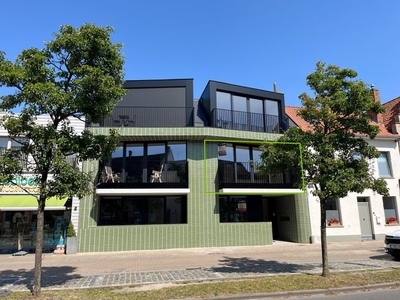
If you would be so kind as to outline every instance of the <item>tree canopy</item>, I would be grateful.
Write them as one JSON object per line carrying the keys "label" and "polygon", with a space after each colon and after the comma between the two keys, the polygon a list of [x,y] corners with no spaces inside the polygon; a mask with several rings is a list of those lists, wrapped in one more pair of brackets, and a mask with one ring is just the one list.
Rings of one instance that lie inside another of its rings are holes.
{"label": "tree canopy", "polygon": [[308,125],[307,129],[296,126],[291,127],[279,138],[279,142],[299,142],[302,146],[301,160],[293,148],[283,144],[271,144],[263,146],[262,161],[260,167],[262,171],[275,173],[289,168],[299,174],[302,165],[304,172],[301,176],[306,186],[311,187],[310,192],[320,200],[321,222],[321,237],[323,260],[323,275],[329,274],[326,250],[326,204],[329,199],[346,197],[350,192],[362,193],[366,189],[372,189],[380,194],[387,195],[386,183],[383,179],[375,178],[371,169],[371,159],[377,158],[380,154],[375,147],[369,144],[367,139],[374,139],[379,132],[379,126],[371,120],[370,115],[384,112],[383,106],[374,100],[370,89],[367,84],[360,80],[356,80],[357,74],[353,69],[342,69],[337,66],[318,62],[314,73],[307,76],[307,84],[314,93],[313,97],[303,92],[299,97],[303,106],[298,110],[298,116],[302,118]]}
{"label": "tree canopy", "polygon": [[[59,33],[55,33],[52,41],[46,42],[43,49],[32,48],[24,50],[17,56],[14,62],[7,60],[4,52],[0,52],[0,87],[6,87],[13,92],[1,97],[0,110],[4,110],[0,125],[6,129],[10,138],[16,142],[19,147],[7,150],[0,159],[0,183],[10,182],[14,176],[28,172],[34,175],[40,192],[36,196],[38,200],[34,290],[36,296],[40,295],[41,269],[41,258],[43,238],[43,213],[46,199],[54,196],[61,197],[82,196],[91,192],[93,178],[92,174],[82,172],[66,160],[67,156],[76,155],[79,160],[98,159],[108,155],[115,148],[118,138],[117,132],[113,131],[108,135],[95,135],[88,131],[78,132],[74,126],[72,120],[98,122],[112,111],[125,92],[123,85],[123,73],[124,58],[121,52],[121,44],[114,44],[111,39],[113,29],[109,27],[98,27],[92,24],[85,24],[78,28],[67,25],[60,27]],[[38,122],[38,118],[44,115],[48,117],[48,123]]]}

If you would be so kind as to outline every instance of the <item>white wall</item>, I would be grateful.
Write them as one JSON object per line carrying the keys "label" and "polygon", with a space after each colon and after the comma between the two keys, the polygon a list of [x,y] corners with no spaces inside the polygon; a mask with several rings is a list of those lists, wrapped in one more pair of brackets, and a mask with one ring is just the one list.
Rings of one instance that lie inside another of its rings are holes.
{"label": "white wall", "polygon": [[[68,118],[72,126],[77,134],[81,134],[85,127],[85,123],[84,121],[85,119],[83,117],[82,121],[76,118]],[[49,115],[39,115],[37,118],[37,122],[35,123],[43,125],[48,124],[51,120]],[[8,134],[6,130],[2,127],[0,127],[0,136],[8,136]],[[3,112],[0,112],[0,117],[7,115]]]}
{"label": "white wall", "polygon": [[[71,221],[73,224],[76,231],[78,232],[79,209],[79,200],[77,197],[73,197],[72,202],[71,217]],[[76,134],[81,134],[84,129],[85,129],[85,125],[84,118],[80,120],[76,118],[69,118],[70,124],[74,129]],[[41,115],[37,117],[37,124],[45,125],[51,122],[51,118],[47,115]],[[8,135],[7,131],[4,128],[0,127],[0,137],[7,137]],[[5,113],[1,111],[0,116],[0,117],[5,115]],[[52,174],[48,175],[50,180],[52,178]],[[79,165],[80,169],[82,168],[81,164]],[[76,211],[75,209],[76,206]]]}
{"label": "white wall", "polygon": [[[339,199],[339,205],[342,227],[333,227],[327,226],[327,236],[336,238],[336,240],[346,240],[347,237],[361,236],[361,230],[359,218],[357,199],[359,197],[365,197],[369,198],[370,213],[372,229],[372,234],[382,237],[386,233],[395,230],[400,229],[400,226],[386,225],[382,196],[370,190],[365,190],[362,194],[350,193],[347,197]],[[396,167],[400,165],[400,157],[397,140],[379,139],[375,139],[369,142],[381,152],[389,152],[393,177],[386,179],[389,190],[389,195],[396,198],[398,217],[400,212],[399,190],[400,168]],[[308,190],[308,196],[309,204],[312,240],[316,242],[320,242],[320,210],[319,201]],[[374,176],[379,178],[377,160],[371,161]],[[377,223],[376,215],[381,217],[381,224]]]}

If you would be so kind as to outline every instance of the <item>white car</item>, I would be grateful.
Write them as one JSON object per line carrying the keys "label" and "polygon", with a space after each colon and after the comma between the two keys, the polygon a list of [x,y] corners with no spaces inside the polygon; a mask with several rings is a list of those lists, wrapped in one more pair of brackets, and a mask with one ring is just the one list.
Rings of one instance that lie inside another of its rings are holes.
{"label": "white car", "polygon": [[399,259],[400,259],[400,230],[398,230],[386,234],[385,237],[385,242],[384,246],[385,252],[391,254],[394,258]]}

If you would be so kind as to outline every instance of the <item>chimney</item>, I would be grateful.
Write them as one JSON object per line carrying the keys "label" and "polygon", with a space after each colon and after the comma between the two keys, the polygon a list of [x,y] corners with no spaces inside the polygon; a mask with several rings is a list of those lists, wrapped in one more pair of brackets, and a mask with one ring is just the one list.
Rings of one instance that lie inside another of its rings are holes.
{"label": "chimney", "polygon": [[[371,84],[371,93],[373,98],[375,102],[381,103],[380,98],[380,94],[378,89],[374,88],[373,84],[372,86]],[[382,113],[374,114],[375,113],[370,113],[371,118],[379,124],[384,124],[383,115]]]}

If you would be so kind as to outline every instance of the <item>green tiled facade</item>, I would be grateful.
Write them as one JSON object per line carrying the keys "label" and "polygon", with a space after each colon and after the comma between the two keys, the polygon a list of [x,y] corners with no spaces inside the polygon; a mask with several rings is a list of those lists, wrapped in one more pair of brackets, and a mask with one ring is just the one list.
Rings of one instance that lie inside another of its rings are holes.
{"label": "green tiled facade", "polygon": [[[95,192],[80,200],[78,237],[79,241],[79,252],[98,252],[177,248],[236,246],[265,245],[272,244],[273,238],[272,222],[236,223],[220,223],[218,200],[218,195],[204,193],[204,140],[219,140],[223,139],[264,141],[276,139],[277,135],[264,133],[249,132],[203,127],[188,127],[184,128],[120,128],[121,141],[163,141],[167,140],[182,141],[187,141],[187,156],[189,172],[189,186],[190,192],[187,196],[187,224],[125,226],[97,226],[99,209]],[[296,195],[275,196],[277,205],[277,213],[285,218],[277,221],[279,237],[284,240],[302,243],[310,243],[310,229],[307,199],[305,194],[294,194]],[[218,158],[212,156],[214,144],[209,144],[207,150],[207,186],[216,186],[215,182]],[[98,161],[84,162],[83,168],[85,172],[97,173]],[[96,134],[107,134],[109,128],[95,128],[90,129]]]}

